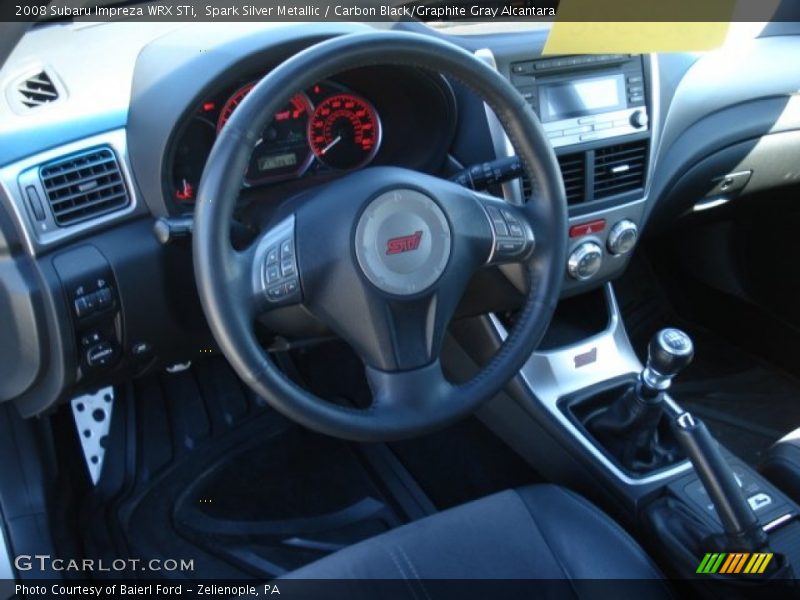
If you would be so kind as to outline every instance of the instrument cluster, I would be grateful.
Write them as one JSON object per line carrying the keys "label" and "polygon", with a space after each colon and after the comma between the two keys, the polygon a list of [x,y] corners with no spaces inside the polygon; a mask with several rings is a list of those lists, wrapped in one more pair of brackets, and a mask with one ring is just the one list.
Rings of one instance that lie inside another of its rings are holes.
{"label": "instrument cluster", "polygon": [[[304,90],[300,90],[279,110],[261,133],[242,178],[243,194],[270,201],[284,197],[293,190],[313,185],[371,165],[391,165],[437,174],[445,163],[455,134],[457,115],[455,96],[449,83],[439,75],[418,69],[385,66],[360,68],[337,75],[335,80],[322,81]],[[207,160],[217,137],[239,105],[254,87],[263,71],[217,87],[218,91],[203,96],[176,127],[164,167],[164,188],[176,213],[191,210]]]}
{"label": "instrument cluster", "polygon": [[[293,96],[288,103],[275,114],[257,142],[243,179],[243,186],[256,186],[299,178],[316,171],[347,171],[367,166],[379,151],[382,139],[381,119],[376,109],[366,98],[335,82],[322,82]],[[193,115],[180,136],[176,146],[172,172],[172,192],[175,200],[182,203],[193,203],[203,168],[216,138],[237,107],[257,83],[252,80],[238,87],[230,94],[204,101]]]}

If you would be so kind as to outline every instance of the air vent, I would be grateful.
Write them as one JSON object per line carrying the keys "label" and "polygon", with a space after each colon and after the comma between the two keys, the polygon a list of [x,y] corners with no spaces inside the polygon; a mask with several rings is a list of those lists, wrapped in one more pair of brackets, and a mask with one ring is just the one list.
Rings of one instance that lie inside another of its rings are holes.
{"label": "air vent", "polygon": [[[569,205],[577,204],[584,201],[585,165],[585,153],[579,153],[557,157],[565,184],[567,199]],[[525,173],[522,173],[522,188],[523,196],[526,200],[533,195],[534,187]]]}
{"label": "air vent", "polygon": [[111,212],[128,205],[129,197],[115,154],[110,148],[99,148],[46,164],[40,168],[40,177],[56,223],[61,226],[72,224],[92,217]]}
{"label": "air vent", "polygon": [[59,91],[50,76],[44,70],[37,74],[19,82],[16,87],[19,103],[31,109],[54,102],[59,99]]}
{"label": "air vent", "polygon": [[528,200],[532,196],[534,191],[534,187],[531,182],[526,173],[523,171],[521,178],[522,192],[524,200]]}
{"label": "air vent", "polygon": [[565,155],[557,157],[561,170],[565,186],[568,206],[580,203],[585,200],[585,153],[581,153]]}
{"label": "air vent", "polygon": [[594,180],[594,194],[595,200],[643,188],[646,168],[647,141],[638,141],[630,143],[615,145],[597,149],[595,153]]}

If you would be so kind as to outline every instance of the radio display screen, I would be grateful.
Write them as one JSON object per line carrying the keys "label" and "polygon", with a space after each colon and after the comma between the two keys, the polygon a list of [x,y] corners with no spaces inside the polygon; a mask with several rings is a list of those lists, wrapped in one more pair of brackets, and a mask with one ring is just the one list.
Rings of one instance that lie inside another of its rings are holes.
{"label": "radio display screen", "polygon": [[625,86],[624,74],[611,76],[588,78],[542,86],[540,102],[542,116],[542,120],[547,122],[603,112],[626,109]]}

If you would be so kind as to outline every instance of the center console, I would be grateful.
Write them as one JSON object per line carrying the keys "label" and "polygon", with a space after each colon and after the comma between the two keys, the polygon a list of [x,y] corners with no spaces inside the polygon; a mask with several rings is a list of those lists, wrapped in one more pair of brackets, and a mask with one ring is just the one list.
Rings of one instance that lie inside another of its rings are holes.
{"label": "center console", "polygon": [[[478,50],[477,55],[507,77],[538,115],[555,151],[563,176],[569,210],[569,256],[564,268],[564,295],[576,294],[611,280],[624,270],[638,239],[647,195],[654,148],[657,144],[659,116],[657,63],[652,56],[637,54],[615,54],[542,57],[519,55],[503,57],[499,62],[489,50]],[[487,119],[498,159],[513,156],[514,150],[488,106]],[[524,177],[518,183],[505,185],[502,189],[507,202],[520,203],[533,192],[535,184]]]}
{"label": "center console", "polygon": [[[479,412],[479,417],[533,465],[547,479],[578,490],[603,506],[638,536],[669,576],[699,578],[728,586],[742,583],[729,577],[739,569],[757,583],[792,578],[800,562],[800,505],[715,441],[701,421],[680,407],[680,398],[668,395],[669,383],[692,358],[692,345],[682,333],[674,329],[663,330],[653,337],[646,366],[640,362],[629,341],[612,285],[607,284],[602,289],[562,300],[546,338],[503,394]],[[511,323],[498,316],[488,316],[459,325],[453,332],[464,347],[480,348],[481,355],[473,357],[479,363],[488,359],[504,340]],[[715,566],[701,565],[710,555],[739,558]],[[745,556],[764,562],[769,555],[769,565],[745,564]]]}
{"label": "center console", "polygon": [[[548,333],[503,394],[481,410],[479,417],[549,480],[585,493],[628,527],[648,535],[639,536],[669,576],[720,579],[728,586],[727,574],[742,572],[762,581],[793,577],[792,564],[800,566],[800,505],[716,442],[700,420],[680,407],[680,398],[669,397],[669,383],[692,358],[692,342],[679,330],[667,329],[654,336],[646,366],[641,363],[629,341],[611,282],[624,270],[637,243],[648,195],[660,123],[658,62],[654,56],[627,54],[579,56],[527,56],[520,51],[497,59],[488,49],[475,53],[509,79],[539,117],[561,167],[569,210],[569,256],[564,268],[564,293]],[[507,336],[514,317],[491,315],[455,325],[452,332],[463,348],[476,349],[470,359],[479,365],[490,359]],[[490,108],[486,107],[487,121],[498,160],[512,159],[515,152]],[[523,179],[502,185],[506,202],[521,203],[533,193],[537,182]]]}

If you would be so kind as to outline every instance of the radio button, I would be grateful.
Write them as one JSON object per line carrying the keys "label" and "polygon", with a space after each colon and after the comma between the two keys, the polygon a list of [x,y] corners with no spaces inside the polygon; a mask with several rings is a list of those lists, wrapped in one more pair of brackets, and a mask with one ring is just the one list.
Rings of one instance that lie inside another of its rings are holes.
{"label": "radio button", "polygon": [[547,132],[547,135],[550,139],[562,137],[564,136],[564,131],[562,130],[557,130],[553,131]]}
{"label": "radio button", "polygon": [[580,141],[592,141],[597,139],[601,136],[600,135],[596,133],[592,133],[590,134],[581,135],[580,137]]}
{"label": "radio button", "polygon": [[595,117],[584,117],[578,119],[578,123],[581,124],[591,124],[596,122],[597,118]]}
{"label": "radio button", "polygon": [[588,125],[577,127],[564,130],[564,135],[572,135],[590,132],[592,131],[592,127]]}
{"label": "radio button", "polygon": [[595,132],[596,131],[598,131],[610,129],[614,126],[612,122],[602,122],[594,125]]}

